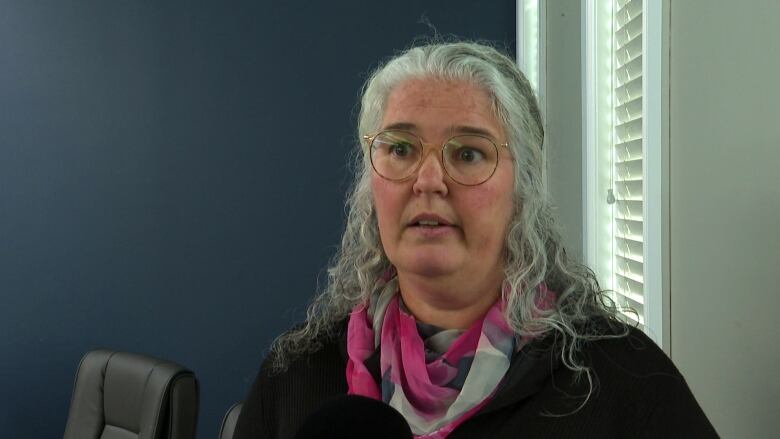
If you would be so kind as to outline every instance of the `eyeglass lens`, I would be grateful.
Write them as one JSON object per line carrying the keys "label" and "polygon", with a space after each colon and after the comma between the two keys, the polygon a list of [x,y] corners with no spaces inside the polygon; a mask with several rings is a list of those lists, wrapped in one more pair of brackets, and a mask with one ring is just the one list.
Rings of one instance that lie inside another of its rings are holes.
{"label": "eyeglass lens", "polygon": [[[496,145],[488,138],[476,135],[458,135],[448,140],[442,151],[442,162],[445,170],[452,179],[460,183],[468,185],[474,185],[482,183],[491,177],[496,168],[498,159],[498,153]],[[372,166],[379,175],[390,180],[402,180],[412,175],[417,169],[424,156],[423,147],[420,138],[410,133],[399,131],[385,131],[375,136],[372,141],[370,149]]]}

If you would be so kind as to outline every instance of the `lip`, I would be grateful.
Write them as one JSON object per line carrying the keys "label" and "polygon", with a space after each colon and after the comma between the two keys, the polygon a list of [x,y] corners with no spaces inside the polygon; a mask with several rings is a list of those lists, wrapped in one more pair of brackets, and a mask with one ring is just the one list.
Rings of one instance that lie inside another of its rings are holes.
{"label": "lip", "polygon": [[413,225],[408,227],[407,231],[408,230],[415,236],[422,239],[426,239],[441,238],[447,236],[453,235],[456,230],[454,226],[419,226]]}
{"label": "lip", "polygon": [[421,213],[412,218],[408,225],[411,227],[418,227],[418,223],[421,221],[434,221],[438,223],[438,227],[448,227],[454,225],[449,221],[439,215],[432,213]]}
{"label": "lip", "polygon": [[[417,236],[424,239],[438,238],[446,236],[456,232],[456,226],[442,216],[432,213],[422,213],[413,217],[407,227],[409,230]],[[419,225],[419,221],[434,221],[439,224],[436,226],[427,226]]]}

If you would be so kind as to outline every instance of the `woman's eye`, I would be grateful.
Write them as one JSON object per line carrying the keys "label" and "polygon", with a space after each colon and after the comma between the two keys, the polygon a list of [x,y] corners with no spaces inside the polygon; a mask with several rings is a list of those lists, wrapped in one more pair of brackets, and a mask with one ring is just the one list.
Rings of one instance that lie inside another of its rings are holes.
{"label": "woman's eye", "polygon": [[460,161],[468,163],[473,163],[484,159],[484,155],[479,151],[475,149],[463,147],[457,151],[456,158]]}
{"label": "woman's eye", "polygon": [[411,145],[407,143],[395,143],[390,146],[390,153],[395,156],[404,157],[410,155],[411,151]]}

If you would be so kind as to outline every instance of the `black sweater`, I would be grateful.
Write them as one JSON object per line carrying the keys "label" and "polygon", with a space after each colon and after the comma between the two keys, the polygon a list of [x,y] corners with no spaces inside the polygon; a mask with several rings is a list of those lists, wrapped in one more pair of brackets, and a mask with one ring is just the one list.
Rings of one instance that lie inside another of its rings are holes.
{"label": "black sweater", "polygon": [[[580,351],[581,357],[594,374],[594,389],[586,403],[582,405],[589,388],[584,373],[578,381],[574,372],[560,364],[559,351],[545,341],[532,343],[514,356],[510,368],[495,397],[480,412],[453,431],[449,438],[618,438],[646,437],[651,438],[707,438],[718,436],[677,369],[665,354],[641,331],[631,328],[629,336],[584,343]],[[346,328],[343,324],[337,337],[325,341],[323,348],[314,353],[295,359],[286,371],[276,374],[270,373],[270,360],[266,359],[245,402],[236,429],[234,439],[292,438],[303,419],[327,399],[346,393]]]}

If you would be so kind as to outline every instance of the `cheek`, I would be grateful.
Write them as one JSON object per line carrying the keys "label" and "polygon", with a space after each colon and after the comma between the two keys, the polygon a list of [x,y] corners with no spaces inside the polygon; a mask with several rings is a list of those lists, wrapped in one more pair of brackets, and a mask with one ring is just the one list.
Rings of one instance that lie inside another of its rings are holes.
{"label": "cheek", "polygon": [[513,197],[512,188],[504,184],[480,188],[473,188],[468,201],[471,223],[477,228],[476,232],[480,242],[474,243],[480,246],[490,247],[503,246],[508,226],[512,216],[513,206]]}
{"label": "cheek", "polygon": [[386,187],[381,183],[383,182],[374,175],[371,180],[371,185],[374,207],[377,213],[378,218],[381,218],[386,210],[386,207],[388,203],[388,197]]}
{"label": "cheek", "polygon": [[488,239],[499,235],[502,240],[511,215],[511,199],[509,199],[503,194],[495,193],[475,198],[470,205],[471,216],[474,224],[478,225],[482,235]]}
{"label": "cheek", "polygon": [[393,189],[387,181],[376,176],[373,176],[371,182],[374,205],[375,209],[380,233],[384,240],[393,229],[398,220],[397,218],[400,214],[399,203],[398,198]]}

